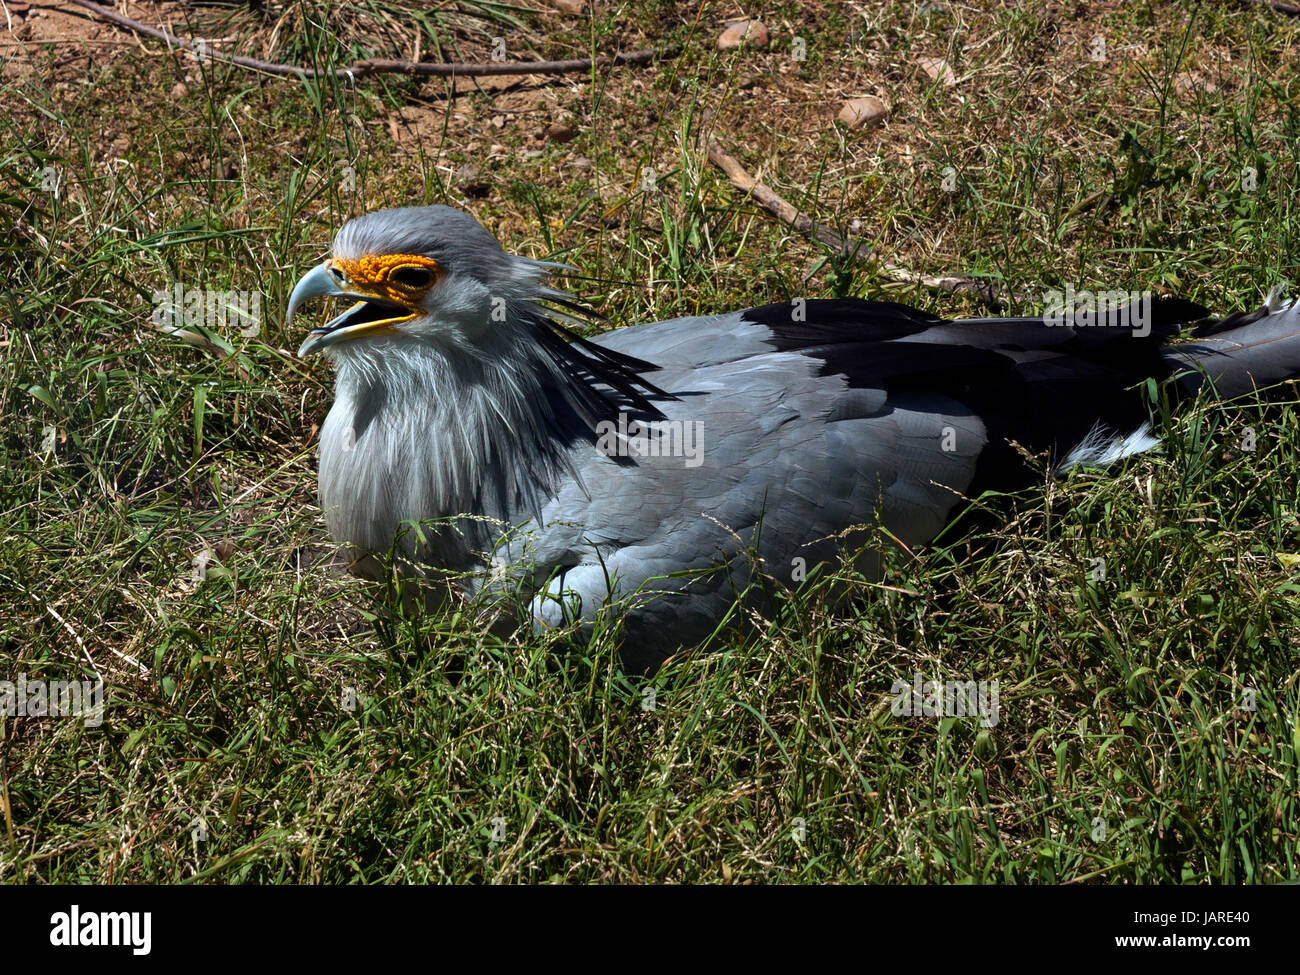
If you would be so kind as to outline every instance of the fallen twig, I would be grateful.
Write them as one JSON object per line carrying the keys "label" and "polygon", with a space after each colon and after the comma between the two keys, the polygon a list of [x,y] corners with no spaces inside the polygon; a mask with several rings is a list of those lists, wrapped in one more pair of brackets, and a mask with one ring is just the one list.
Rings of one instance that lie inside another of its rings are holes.
{"label": "fallen twig", "polygon": [[194,39],[177,36],[163,29],[152,27],[129,18],[90,0],[70,0],[74,4],[116,25],[163,41],[170,46],[195,51],[202,57],[276,75],[309,78],[331,77],[352,79],[381,74],[402,74],[414,76],[473,77],[511,75],[576,73],[604,66],[647,63],[656,59],[671,57],[680,52],[680,47],[675,45],[662,49],[649,49],[617,55],[560,61],[481,63],[414,62],[374,59],[361,60],[343,68],[321,70],[222,53]]}
{"label": "fallen twig", "polygon": [[[872,251],[861,242],[851,243],[829,228],[814,221],[748,173],[735,158],[714,142],[709,145],[708,159],[725,173],[734,187],[748,194],[779,218],[801,233],[859,261],[873,262]],[[1003,305],[992,283],[962,276],[936,276],[917,274],[890,262],[879,262],[878,266],[898,281],[953,293],[972,293],[994,312],[1003,311]]]}

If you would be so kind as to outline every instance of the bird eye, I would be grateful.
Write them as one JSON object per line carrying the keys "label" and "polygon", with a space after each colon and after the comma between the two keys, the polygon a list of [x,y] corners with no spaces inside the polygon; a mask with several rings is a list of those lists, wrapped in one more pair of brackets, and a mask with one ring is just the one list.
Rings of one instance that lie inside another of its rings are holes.
{"label": "bird eye", "polygon": [[329,272],[336,282],[341,285],[345,283],[346,277],[343,271],[336,266],[331,266]]}
{"label": "bird eye", "polygon": [[389,279],[407,288],[420,288],[427,287],[431,281],[432,275],[428,269],[412,265],[408,265],[397,268],[391,272]]}

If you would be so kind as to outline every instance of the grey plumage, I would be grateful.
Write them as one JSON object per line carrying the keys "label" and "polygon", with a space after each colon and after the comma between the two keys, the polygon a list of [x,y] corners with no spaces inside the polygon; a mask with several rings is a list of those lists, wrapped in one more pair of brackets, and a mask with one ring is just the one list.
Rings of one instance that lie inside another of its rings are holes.
{"label": "grey plumage", "polygon": [[[337,368],[336,398],[321,432],[320,500],[332,536],[360,553],[384,553],[394,544],[416,564],[467,574],[466,592],[525,592],[524,622],[542,628],[574,618],[588,628],[603,605],[616,601],[624,613],[623,663],[631,670],[653,669],[671,652],[707,641],[752,576],[751,550],[772,579],[790,584],[797,563],[812,569],[846,551],[866,550],[861,568],[872,573],[884,531],[911,548],[929,542],[975,493],[1027,483],[1028,473],[1012,441],[1066,463],[1075,458],[1108,460],[1152,445],[1138,382],[1185,372],[1174,387],[1190,393],[1204,383],[1233,394],[1300,373],[1300,313],[1292,306],[1207,326],[1189,346],[1167,346],[1180,323],[1205,317],[1203,308],[1175,300],[1157,301],[1149,335],[1109,326],[1050,326],[1037,319],[946,321],[899,304],[855,301],[792,302],[701,318],[685,318],[611,331],[584,343],[563,340],[561,331],[579,306],[543,282],[551,266],[508,254],[471,216],[445,207],[380,211],[348,222],[335,239],[330,282],[319,268],[294,290],[289,317],[308,296],[342,293],[366,301],[310,335],[303,351],[323,350]],[[367,282],[343,281],[338,267],[375,254],[420,254],[438,263],[436,281],[407,309],[413,317],[390,327],[366,327],[363,320],[393,311]],[[645,456],[646,448],[666,445],[673,456]],[[636,437],[638,421],[656,435]]]}

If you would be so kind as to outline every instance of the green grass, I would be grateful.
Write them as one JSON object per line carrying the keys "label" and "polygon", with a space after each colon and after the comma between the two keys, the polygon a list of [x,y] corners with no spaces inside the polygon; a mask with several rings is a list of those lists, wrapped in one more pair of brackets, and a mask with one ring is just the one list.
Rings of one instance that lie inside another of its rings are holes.
{"label": "green grass", "polygon": [[[340,573],[314,501],[314,433],[331,400],[328,370],[296,359],[282,313],[288,290],[348,215],[382,205],[438,201],[467,206],[512,249],[581,267],[571,284],[620,324],[831,293],[900,298],[954,315],[976,310],[973,301],[899,286],[875,264],[846,264],[744,203],[704,161],[701,136],[710,132],[788,199],[843,232],[856,220],[873,256],[921,271],[986,275],[1029,308],[1052,286],[1166,287],[1225,311],[1254,304],[1276,280],[1297,280],[1297,23],[1254,5],[1185,11],[1142,3],[1066,4],[1060,14],[887,3],[856,20],[837,5],[776,4],[769,52],[717,53],[711,44],[729,7],[685,19],[671,3],[626,4],[580,22],[504,4],[457,4],[459,20],[402,21],[404,3],[268,4],[265,19],[216,11],[197,31],[249,30],[254,55],[325,64],[422,51],[486,61],[494,29],[522,56],[570,57],[684,41],[682,58],[523,92],[488,89],[447,100],[442,82],[303,83],[121,50],[94,63],[59,61],[61,47],[33,45],[30,76],[0,75],[7,113],[0,143],[0,678],[106,679],[104,722],[0,717],[0,878],[10,882],[796,881],[1270,883],[1296,878],[1300,841],[1300,503],[1295,389],[1243,404],[1204,404],[1163,422],[1164,451],[1106,471],[1079,472],[1020,498],[983,499],[997,529],[892,560],[882,584],[856,583],[846,605],[814,586],[714,654],[681,657],[651,680],[625,678],[616,665],[617,620],[584,650],[556,636],[496,640],[469,610],[409,619],[390,597]],[[152,328],[153,293],[174,286],[260,292],[265,321],[256,335],[218,328],[188,344]],[[999,682],[998,723],[893,715],[891,686],[922,677]],[[845,134],[830,121],[842,96],[887,93],[893,114],[882,129]],[[948,55],[963,81],[953,90],[931,84],[913,65],[921,55]],[[465,200],[454,171],[469,162],[487,170],[488,195]],[[532,134],[559,113],[577,120],[578,139],[557,145]],[[1217,91],[1175,94],[1175,79],[1191,70],[1217,82]],[[1107,35],[1110,60],[1090,62],[1087,42]],[[791,29],[807,41],[807,61],[789,61]]]}

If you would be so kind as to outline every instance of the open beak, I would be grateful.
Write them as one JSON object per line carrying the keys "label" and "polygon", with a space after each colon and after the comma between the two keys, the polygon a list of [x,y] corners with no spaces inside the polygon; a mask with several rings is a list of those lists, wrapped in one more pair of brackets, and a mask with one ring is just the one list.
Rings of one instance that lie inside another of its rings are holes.
{"label": "open beak", "polygon": [[363,336],[391,332],[392,326],[415,318],[419,311],[393,301],[387,297],[359,290],[349,290],[344,276],[327,260],[302,277],[294,287],[289,300],[286,324],[291,324],[300,305],[308,299],[321,296],[354,299],[356,303],[342,314],[321,326],[311,329],[298,351],[300,358],[326,347]]}

